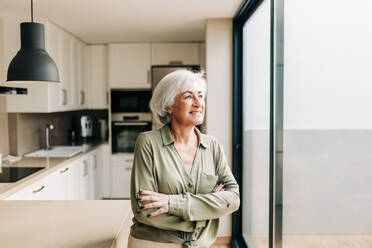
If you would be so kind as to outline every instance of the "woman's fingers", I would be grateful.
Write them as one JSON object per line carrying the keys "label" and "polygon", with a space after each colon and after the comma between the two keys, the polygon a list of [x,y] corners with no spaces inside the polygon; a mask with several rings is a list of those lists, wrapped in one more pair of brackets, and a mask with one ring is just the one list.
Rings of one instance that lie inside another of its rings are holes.
{"label": "woman's fingers", "polygon": [[148,209],[157,208],[161,208],[164,204],[161,202],[156,202],[152,203],[146,204],[140,207],[140,209]]}
{"label": "woman's fingers", "polygon": [[139,193],[141,195],[158,195],[158,193],[156,192],[151,191],[147,190],[140,190]]}
{"label": "woman's fingers", "polygon": [[224,184],[225,183],[221,182],[217,184],[216,185],[212,191],[213,193],[217,192],[224,191],[223,187],[224,189]]}
{"label": "woman's fingers", "polygon": [[160,215],[167,212],[165,209],[166,208],[159,208],[159,209],[147,215],[147,217],[152,217]]}
{"label": "woman's fingers", "polygon": [[142,196],[136,199],[140,202],[145,201],[159,201],[159,197],[157,196]]}

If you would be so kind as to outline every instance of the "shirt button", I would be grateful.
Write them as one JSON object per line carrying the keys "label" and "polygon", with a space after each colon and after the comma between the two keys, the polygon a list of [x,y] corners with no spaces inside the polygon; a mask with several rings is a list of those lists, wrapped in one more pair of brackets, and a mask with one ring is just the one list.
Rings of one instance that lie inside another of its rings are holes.
{"label": "shirt button", "polygon": [[195,232],[194,236],[197,237],[198,233],[199,232]]}
{"label": "shirt button", "polygon": [[194,184],[193,182],[189,182],[188,186],[191,188],[195,185]]}

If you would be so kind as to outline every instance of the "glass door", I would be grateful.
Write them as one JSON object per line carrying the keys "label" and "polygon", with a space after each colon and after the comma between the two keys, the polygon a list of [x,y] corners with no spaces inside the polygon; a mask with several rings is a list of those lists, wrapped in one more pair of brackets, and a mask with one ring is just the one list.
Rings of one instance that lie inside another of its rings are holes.
{"label": "glass door", "polygon": [[243,107],[242,111],[243,121],[243,142],[242,177],[244,189],[242,191],[242,235],[249,248],[264,248],[268,247],[269,233],[269,188],[270,128],[270,1],[264,1],[255,11],[243,25],[242,43],[243,53],[243,76],[242,103]]}

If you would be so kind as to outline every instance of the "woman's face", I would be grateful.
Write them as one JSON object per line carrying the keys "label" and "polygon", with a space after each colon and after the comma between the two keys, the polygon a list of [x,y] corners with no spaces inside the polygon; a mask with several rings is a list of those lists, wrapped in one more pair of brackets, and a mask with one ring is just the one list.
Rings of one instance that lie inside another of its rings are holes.
{"label": "woman's face", "polygon": [[203,88],[200,82],[187,82],[182,85],[179,91],[174,100],[174,103],[172,107],[168,108],[168,113],[172,115],[172,122],[175,121],[179,124],[187,126],[194,125],[198,125],[202,124],[204,116],[205,108],[205,93]]}

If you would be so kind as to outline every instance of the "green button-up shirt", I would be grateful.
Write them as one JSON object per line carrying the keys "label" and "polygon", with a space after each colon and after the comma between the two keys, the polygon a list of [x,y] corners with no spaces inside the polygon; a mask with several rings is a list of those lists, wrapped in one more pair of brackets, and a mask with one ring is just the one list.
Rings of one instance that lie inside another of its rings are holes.
{"label": "green button-up shirt", "polygon": [[[217,235],[219,223],[219,217],[229,214],[237,210],[240,204],[239,193],[239,187],[231,172],[222,147],[212,136],[203,134],[196,130],[199,139],[199,143],[190,175],[184,166],[183,162],[174,145],[174,141],[171,135],[169,125],[165,125],[161,129],[142,133],[138,136],[135,147],[133,167],[131,177],[131,203],[134,216],[130,234],[135,238],[159,242],[169,242],[182,244],[186,247],[209,247],[215,240]],[[152,209],[138,211],[139,207],[148,202],[137,202],[140,189],[153,191],[169,195],[169,213],[149,218],[147,214],[156,211]],[[224,182],[225,186],[224,191],[212,193],[213,189],[218,182]]]}

